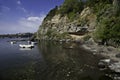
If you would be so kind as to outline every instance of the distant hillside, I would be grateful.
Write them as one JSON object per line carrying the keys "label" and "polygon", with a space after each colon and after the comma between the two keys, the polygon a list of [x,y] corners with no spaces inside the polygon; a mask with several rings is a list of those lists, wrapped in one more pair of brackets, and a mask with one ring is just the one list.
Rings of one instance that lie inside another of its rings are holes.
{"label": "distant hillside", "polygon": [[116,44],[120,43],[120,28],[119,24],[120,18],[119,11],[120,13],[120,1],[118,0],[81,0],[65,0],[63,4],[61,6],[57,6],[49,12],[45,19],[44,20],[37,33],[37,39],[50,40],[87,40],[91,37],[96,41],[100,41],[104,44],[105,43],[112,43]]}
{"label": "distant hillside", "polygon": [[34,36],[33,35],[33,33],[19,33],[15,34],[2,34],[1,33],[0,38],[7,38],[5,37],[10,38],[20,38],[18,37],[22,38],[26,38]]}

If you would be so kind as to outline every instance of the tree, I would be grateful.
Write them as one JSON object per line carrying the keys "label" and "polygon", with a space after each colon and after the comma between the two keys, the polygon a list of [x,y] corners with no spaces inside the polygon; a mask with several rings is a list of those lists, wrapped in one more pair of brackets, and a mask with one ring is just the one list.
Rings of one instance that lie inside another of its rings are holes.
{"label": "tree", "polygon": [[46,21],[46,19],[50,20],[53,16],[55,16],[58,10],[58,6],[57,6],[51,10],[50,11],[47,15],[45,19]]}
{"label": "tree", "polygon": [[120,0],[115,0],[113,1],[114,13],[117,17],[118,16],[120,11]]}
{"label": "tree", "polygon": [[95,36],[97,39],[102,40],[103,45],[105,42],[106,44],[108,40],[109,41],[111,38],[112,37],[110,33],[111,29],[113,25],[111,25],[112,21],[112,19],[104,18],[106,19],[101,20],[101,22],[100,22],[98,27],[97,27],[95,32]]}
{"label": "tree", "polygon": [[114,0],[87,0],[86,3],[88,6],[93,7],[97,4],[98,6],[99,3],[106,4],[112,4],[112,1]]}
{"label": "tree", "polygon": [[81,12],[83,8],[83,2],[80,0],[65,0],[60,10],[61,14],[67,14],[71,12],[77,13],[75,12]]}

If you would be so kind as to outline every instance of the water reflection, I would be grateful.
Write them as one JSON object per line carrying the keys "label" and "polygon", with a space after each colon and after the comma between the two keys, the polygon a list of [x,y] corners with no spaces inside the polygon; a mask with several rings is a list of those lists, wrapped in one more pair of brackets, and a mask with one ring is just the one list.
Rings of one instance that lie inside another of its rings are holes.
{"label": "water reflection", "polygon": [[32,50],[32,48],[20,48],[19,50],[23,51],[26,50]]}
{"label": "water reflection", "polygon": [[[103,74],[104,76],[104,73],[98,70],[97,65],[99,58],[96,56],[89,54],[91,53],[85,50],[80,48],[77,44],[73,43],[69,43],[61,44],[54,42],[42,42],[39,44],[39,48],[42,53],[43,56],[46,64],[45,65],[43,70],[39,72],[38,77],[38,79],[45,80],[100,80],[98,79],[103,80],[107,80],[100,77],[102,76]],[[75,48],[69,48],[69,46],[72,46],[73,44]],[[110,79],[108,78],[107,78],[108,80]]]}
{"label": "water reflection", "polygon": [[[60,44],[56,42],[45,42],[43,41],[38,44],[38,47],[33,48],[32,50],[28,50],[22,51],[18,49],[17,51],[17,49],[13,52],[16,53],[16,52],[20,53],[19,56],[14,56],[16,57],[13,61],[9,60],[9,61],[13,62],[14,66],[10,66],[10,67],[3,69],[5,70],[0,70],[0,80],[111,80],[111,78],[107,77],[104,72],[100,71],[97,66],[98,60],[99,62],[99,57],[94,55],[90,54],[90,52],[83,49],[78,46],[81,44],[71,43],[66,43]],[[18,62],[18,58],[20,58]],[[17,61],[16,63],[14,62]],[[16,44],[15,46],[17,46]],[[13,56],[15,55],[11,55]]]}

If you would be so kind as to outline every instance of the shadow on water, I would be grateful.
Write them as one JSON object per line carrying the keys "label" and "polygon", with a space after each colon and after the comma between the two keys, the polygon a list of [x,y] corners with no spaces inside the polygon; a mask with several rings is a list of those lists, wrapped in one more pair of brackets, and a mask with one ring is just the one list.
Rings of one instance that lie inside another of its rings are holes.
{"label": "shadow on water", "polygon": [[[97,56],[90,54],[90,52],[83,49],[78,46],[81,44],[71,43],[67,43],[61,44],[57,42],[47,42],[43,41],[38,44],[38,47],[36,47],[39,52],[39,54],[43,57],[33,59],[29,61],[28,61],[20,66],[15,67],[10,69],[4,70],[0,75],[0,80],[112,80],[112,79],[106,76],[105,77],[105,73],[99,70],[97,66],[97,64],[100,58]],[[36,50],[35,52],[32,53],[36,53]],[[72,48],[70,47],[71,45],[72,47]],[[37,55],[38,57],[40,56],[38,55]]]}
{"label": "shadow on water", "polygon": [[[40,68],[36,71],[40,71],[37,75],[37,79],[46,80],[112,80],[112,79],[104,75],[104,72],[99,71],[98,67],[97,69],[97,64],[100,58],[97,56],[93,56],[95,55],[90,54],[90,52],[83,49],[78,46],[78,44],[74,43],[68,43],[60,44],[56,42],[42,42],[39,44],[39,48],[42,53],[44,59],[45,65],[41,72],[39,69],[42,69]],[[74,46],[73,45],[75,46],[73,48],[69,48],[70,46]]]}

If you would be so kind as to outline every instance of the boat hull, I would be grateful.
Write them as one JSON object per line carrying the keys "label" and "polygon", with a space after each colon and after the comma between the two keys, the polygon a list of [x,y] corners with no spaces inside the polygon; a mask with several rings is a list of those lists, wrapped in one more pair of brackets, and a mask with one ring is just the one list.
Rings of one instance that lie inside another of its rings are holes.
{"label": "boat hull", "polygon": [[35,46],[33,45],[24,45],[20,44],[19,46],[22,48],[33,48]]}

